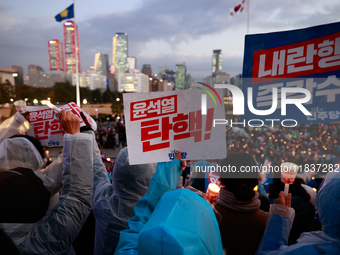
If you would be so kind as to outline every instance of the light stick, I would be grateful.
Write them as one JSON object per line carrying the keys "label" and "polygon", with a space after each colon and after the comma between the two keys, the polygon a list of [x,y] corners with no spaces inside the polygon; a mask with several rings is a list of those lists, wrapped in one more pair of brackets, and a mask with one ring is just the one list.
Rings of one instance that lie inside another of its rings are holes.
{"label": "light stick", "polygon": [[46,105],[52,109],[54,109],[52,110],[56,113],[61,113],[61,109],[52,104],[51,102],[47,100],[44,100],[40,102],[45,105]]}

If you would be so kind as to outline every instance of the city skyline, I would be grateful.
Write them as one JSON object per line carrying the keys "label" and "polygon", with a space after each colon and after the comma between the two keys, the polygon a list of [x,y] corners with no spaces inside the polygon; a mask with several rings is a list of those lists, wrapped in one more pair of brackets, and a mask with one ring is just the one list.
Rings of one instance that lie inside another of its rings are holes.
{"label": "city skyline", "polygon": [[[176,64],[186,62],[187,68],[193,77],[205,77],[211,74],[211,52],[215,49],[221,49],[223,53],[223,71],[233,76],[242,72],[243,54],[247,15],[246,13],[226,19],[230,9],[238,4],[239,0],[224,1],[220,0],[214,1],[213,5],[207,1],[200,0],[174,1],[170,8],[164,8],[165,2],[154,0],[145,1],[137,0],[129,0],[122,2],[114,2],[107,0],[103,0],[98,4],[88,0],[76,2],[75,9],[77,24],[79,28],[81,67],[85,70],[92,66],[95,53],[100,52],[107,54],[112,60],[112,38],[116,32],[123,31],[129,35],[129,56],[135,56],[138,60],[137,68],[141,71],[143,64],[151,64],[152,69],[156,70],[160,67],[166,65],[171,69],[175,69]],[[15,0],[0,4],[0,17],[2,24],[0,42],[0,49],[1,53],[0,66],[9,67],[13,65],[23,66],[25,75],[29,64],[41,65],[44,70],[49,70],[47,43],[51,38],[56,38],[62,41],[63,35],[62,24],[55,22],[54,16],[70,4],[70,0],[63,0],[51,3],[39,0],[32,2]],[[319,0],[301,1],[286,0],[288,1],[250,0],[250,34],[296,29],[339,21],[337,13],[340,9],[340,3],[334,0],[324,1]]]}

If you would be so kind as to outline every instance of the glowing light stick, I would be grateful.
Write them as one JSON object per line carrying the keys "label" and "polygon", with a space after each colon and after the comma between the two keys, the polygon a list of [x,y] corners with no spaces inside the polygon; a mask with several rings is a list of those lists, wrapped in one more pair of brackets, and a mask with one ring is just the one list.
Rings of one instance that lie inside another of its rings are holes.
{"label": "glowing light stick", "polygon": [[54,109],[52,110],[56,113],[61,113],[61,109],[52,104],[51,102],[47,100],[44,100],[40,102],[45,105],[46,105],[52,109]]}
{"label": "glowing light stick", "polygon": [[284,184],[285,182],[284,196],[286,197],[288,194],[289,189],[289,185],[294,183],[297,173],[299,169],[299,166],[293,163],[287,162],[285,162],[281,164],[281,180]]}

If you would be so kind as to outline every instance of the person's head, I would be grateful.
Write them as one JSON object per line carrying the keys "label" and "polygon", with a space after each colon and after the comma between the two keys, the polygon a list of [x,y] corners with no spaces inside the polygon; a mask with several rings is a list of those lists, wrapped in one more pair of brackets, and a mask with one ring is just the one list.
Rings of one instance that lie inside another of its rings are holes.
{"label": "person's head", "polygon": [[213,167],[213,165],[207,161],[201,160],[202,161],[198,161],[192,165],[190,172],[191,184],[191,186],[200,191],[205,192],[206,190],[206,171],[207,171],[209,167]]}
{"label": "person's head", "polygon": [[340,216],[339,218],[340,212],[340,172],[329,172],[326,176],[317,194],[317,201],[316,205],[323,231],[329,236],[338,240],[340,240]]}
{"label": "person's head", "polygon": [[5,171],[0,171],[0,223],[34,223],[41,219],[46,213],[49,204],[50,194],[45,187],[41,179],[35,175],[31,169],[23,168],[17,168]]}
{"label": "person's head", "polygon": [[138,238],[138,250],[139,254],[158,255],[158,254],[171,255],[189,255],[193,254],[210,255],[223,254],[221,236],[217,220],[213,210],[209,203],[193,192],[185,189],[178,189],[180,190],[170,191],[163,195],[148,221],[142,229]]}
{"label": "person's head", "polygon": [[34,146],[37,150],[43,159],[44,157],[44,151],[40,141],[38,140],[34,137],[27,135],[15,135],[11,137],[10,136],[10,140],[12,138],[20,138],[18,137],[24,138],[30,141]]}
{"label": "person's head", "polygon": [[[250,201],[254,197],[255,193],[253,189],[258,183],[258,170],[256,161],[253,157],[246,153],[236,153],[230,154],[227,158],[223,159],[220,164],[222,170],[220,175],[220,179],[222,183],[228,191],[232,192],[236,198],[241,201]],[[247,169],[252,170],[248,172],[241,172]]]}
{"label": "person's head", "polygon": [[[305,190],[301,184],[304,184],[304,182],[300,177],[296,177],[294,183],[290,184],[289,187],[289,191],[292,195],[293,196],[300,196],[305,203],[309,202],[310,200],[310,196],[306,190]],[[276,198],[278,197],[280,192],[284,190],[284,184],[281,180],[281,173],[276,173],[275,172],[272,186],[269,189],[269,198]]]}
{"label": "person's head", "polygon": [[148,190],[149,184],[153,175],[156,171],[157,167],[156,163],[149,164],[133,165],[129,165],[128,148],[126,147],[121,149],[116,159],[114,167],[112,171],[112,182],[113,188],[117,195],[128,199],[137,202]]}
{"label": "person's head", "polygon": [[41,145],[39,141],[32,137],[28,136],[19,135],[6,139],[0,143],[0,171],[8,170],[19,167],[28,168],[34,171],[40,169],[44,162],[43,159],[43,150]]}

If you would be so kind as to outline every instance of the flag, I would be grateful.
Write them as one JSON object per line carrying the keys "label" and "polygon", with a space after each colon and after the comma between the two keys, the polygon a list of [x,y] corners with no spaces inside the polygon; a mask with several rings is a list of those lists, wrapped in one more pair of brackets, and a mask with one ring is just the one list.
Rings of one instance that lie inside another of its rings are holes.
{"label": "flag", "polygon": [[67,19],[74,18],[74,6],[73,4],[71,5],[67,8],[55,16],[55,18],[57,22],[61,22],[62,20]]}
{"label": "flag", "polygon": [[238,5],[231,9],[229,15],[228,14],[227,19],[232,17],[236,15],[238,15],[244,12],[249,12],[249,0],[242,0],[242,2]]}

